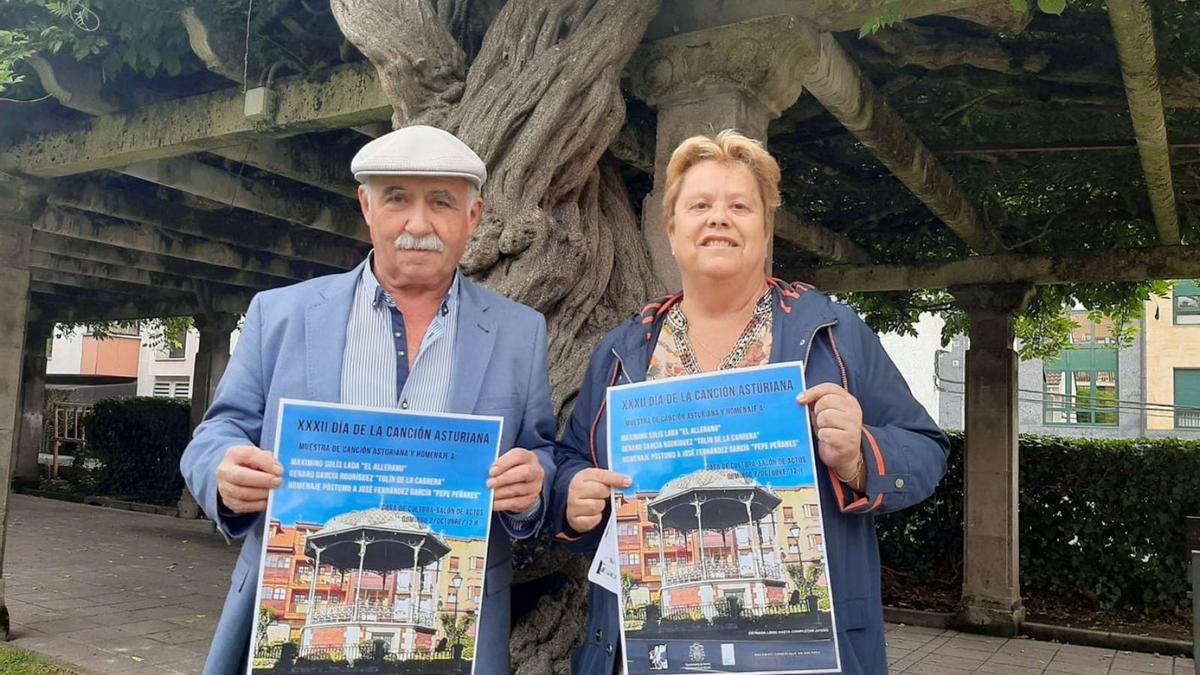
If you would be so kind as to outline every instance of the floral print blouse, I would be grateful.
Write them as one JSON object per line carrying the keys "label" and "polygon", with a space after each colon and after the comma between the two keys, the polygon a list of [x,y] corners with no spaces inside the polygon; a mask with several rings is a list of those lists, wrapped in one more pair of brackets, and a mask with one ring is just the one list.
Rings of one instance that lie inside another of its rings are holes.
{"label": "floral print blouse", "polygon": [[[675,304],[668,312],[651,359],[646,378],[649,381],[702,372],[688,335],[688,322],[679,304]],[[731,351],[719,365],[717,370],[763,365],[769,361],[772,343],[772,293],[769,288],[755,305],[751,318]]]}

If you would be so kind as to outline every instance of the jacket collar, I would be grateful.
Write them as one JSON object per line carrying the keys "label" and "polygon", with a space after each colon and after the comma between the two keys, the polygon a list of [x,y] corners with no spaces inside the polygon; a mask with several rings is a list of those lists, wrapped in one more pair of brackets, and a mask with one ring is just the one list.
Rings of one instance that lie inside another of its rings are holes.
{"label": "jacket collar", "polygon": [[459,307],[457,332],[452,369],[449,411],[467,413],[473,412],[480,393],[487,364],[490,360],[497,336],[498,328],[495,313],[489,313],[491,306],[490,295],[460,272],[459,277]]}
{"label": "jacket collar", "polygon": [[332,277],[305,309],[306,376],[309,396],[315,401],[340,402],[342,359],[345,345],[347,324],[357,285],[369,260],[365,260],[352,270]]}
{"label": "jacket collar", "polygon": [[[838,322],[831,300],[812,286],[801,282],[790,283],[770,277],[769,282],[774,296],[771,362],[778,362],[802,358],[807,352],[807,343],[820,328],[834,325]],[[618,383],[643,381],[668,311],[682,300],[682,293],[651,300],[622,330],[613,344],[613,354],[620,362],[623,376],[618,379]]]}
{"label": "jacket collar", "polygon": [[[369,261],[369,257],[350,271],[332,276],[305,309],[306,376],[309,396],[316,401],[339,402],[341,393],[341,375],[348,320],[358,284]],[[456,282],[458,286],[459,319],[452,376],[451,411],[472,412],[479,393],[485,368],[481,367],[490,358],[496,335],[496,321],[488,313],[491,301],[486,293],[460,272]],[[471,359],[456,358],[462,354],[471,354]]]}

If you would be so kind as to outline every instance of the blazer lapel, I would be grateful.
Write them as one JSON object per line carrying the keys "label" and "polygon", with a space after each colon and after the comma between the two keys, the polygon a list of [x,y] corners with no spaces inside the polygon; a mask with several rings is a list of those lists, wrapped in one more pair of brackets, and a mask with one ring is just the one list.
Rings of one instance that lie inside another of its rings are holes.
{"label": "blazer lapel", "polygon": [[326,402],[339,402],[341,391],[341,374],[347,326],[358,282],[363,270],[364,262],[355,267],[352,271],[336,276],[305,309],[306,377],[310,400]]}
{"label": "blazer lapel", "polygon": [[462,275],[460,282],[460,305],[449,401],[451,412],[468,414],[473,412],[481,390],[484,376],[493,350],[497,334],[497,323],[488,312],[490,303],[478,287]]}

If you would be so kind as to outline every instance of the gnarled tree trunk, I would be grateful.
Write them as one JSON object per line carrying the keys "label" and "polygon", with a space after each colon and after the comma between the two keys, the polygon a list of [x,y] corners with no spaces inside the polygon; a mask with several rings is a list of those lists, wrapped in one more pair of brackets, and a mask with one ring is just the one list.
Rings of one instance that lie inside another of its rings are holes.
{"label": "gnarled tree trunk", "polygon": [[[489,169],[484,217],[461,263],[465,273],[489,287],[543,312],[548,318],[552,388],[560,419],[577,389],[596,341],[658,290],[635,213],[618,172],[604,153],[624,122],[625,108],[619,77],[658,8],[658,0],[509,0],[488,27],[476,58],[468,65],[460,43],[442,21],[463,22],[455,3],[439,2],[442,16],[428,0],[332,0],[333,11],[345,35],[374,63],[395,109],[393,125],[431,124],[455,133],[484,159]],[[518,582],[553,575],[544,585],[547,593],[513,630],[514,663],[527,673],[567,672],[569,653],[578,642],[586,613],[584,565],[542,544],[519,551]]]}

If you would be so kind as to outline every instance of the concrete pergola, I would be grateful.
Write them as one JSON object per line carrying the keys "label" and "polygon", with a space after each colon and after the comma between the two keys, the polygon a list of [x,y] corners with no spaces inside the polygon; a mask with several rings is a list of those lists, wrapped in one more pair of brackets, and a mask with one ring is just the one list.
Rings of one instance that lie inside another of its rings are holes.
{"label": "concrete pergola", "polygon": [[[45,368],[45,342],[54,323],[193,315],[201,338],[193,386],[193,420],[199,420],[226,365],[230,333],[254,292],[353,267],[369,250],[348,168],[351,155],[366,140],[387,130],[393,112],[373,65],[362,61],[272,82],[269,107],[248,106],[239,66],[218,53],[201,18],[183,15],[193,49],[211,72],[186,94],[156,90],[135,92],[145,103],[131,110],[79,64],[56,58],[36,58],[36,73],[57,104],[34,114],[5,113],[7,140],[0,141],[0,444],[13,450],[0,461],[0,482],[36,478]],[[969,254],[943,262],[880,263],[863,240],[784,212],[777,227],[778,238],[822,263],[798,272],[826,292],[947,288],[971,319],[966,392],[966,528],[962,620],[989,630],[1013,634],[1023,619],[1018,560],[1017,356],[1013,348],[1015,319],[1038,284],[1200,277],[1200,251],[1182,244],[1150,10],[1145,0],[1108,0],[1109,13],[1159,244],[1155,247],[1050,256],[1008,253],[971,198],[833,34],[856,29],[883,6],[882,0],[749,0],[745,2],[667,0],[625,73],[629,94],[655,109],[656,133],[640,159],[653,167],[653,187],[643,208],[643,229],[658,275],[671,287],[676,282],[657,214],[669,153],[685,136],[732,126],[773,144],[768,126],[808,92],[964,245]],[[980,0],[901,0],[896,4],[909,19],[988,6]],[[0,604],[0,627],[7,634],[7,615]],[[4,512],[8,490],[0,490],[0,512]],[[798,271],[776,267],[782,277]]]}

